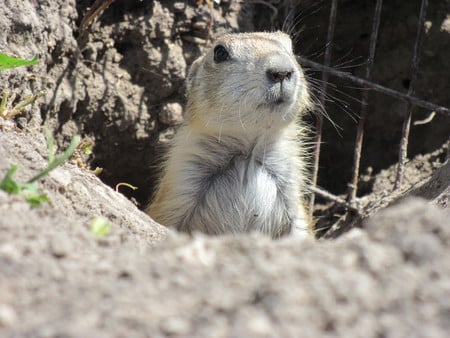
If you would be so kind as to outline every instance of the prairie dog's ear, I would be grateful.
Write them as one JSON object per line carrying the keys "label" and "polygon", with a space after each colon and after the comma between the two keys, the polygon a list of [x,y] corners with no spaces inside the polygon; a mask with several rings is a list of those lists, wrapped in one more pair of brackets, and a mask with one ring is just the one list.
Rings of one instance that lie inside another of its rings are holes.
{"label": "prairie dog's ear", "polygon": [[289,35],[283,32],[279,31],[278,31],[273,34],[279,35],[278,36],[283,46],[289,52],[291,52],[293,50],[292,41]]}
{"label": "prairie dog's ear", "polygon": [[197,75],[201,61],[204,58],[202,57],[201,57],[194,61],[190,67],[186,81],[186,87],[188,92],[192,91],[191,90],[195,85],[195,80],[194,80],[197,76]]}

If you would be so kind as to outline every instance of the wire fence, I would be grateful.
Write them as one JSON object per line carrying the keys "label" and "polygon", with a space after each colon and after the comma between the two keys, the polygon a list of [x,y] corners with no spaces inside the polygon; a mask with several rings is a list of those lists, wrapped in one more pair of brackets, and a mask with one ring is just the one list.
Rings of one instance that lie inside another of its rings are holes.
{"label": "wire fence", "polygon": [[428,0],[422,0],[420,10],[416,36],[414,45],[412,62],[410,68],[410,84],[406,93],[386,87],[371,81],[371,76],[377,43],[383,4],[383,0],[377,0],[375,6],[364,78],[358,77],[346,72],[330,67],[331,57],[333,50],[333,42],[338,10],[338,0],[332,0],[331,5],[323,65],[303,57],[298,57],[298,61],[304,66],[309,67],[322,72],[322,83],[320,103],[324,108],[329,77],[333,76],[354,83],[362,89],[361,105],[355,140],[351,178],[347,185],[348,189],[345,199],[335,195],[317,186],[317,181],[319,170],[319,161],[321,149],[323,117],[318,115],[316,122],[316,130],[310,206],[312,214],[316,195],[328,200],[353,212],[361,213],[357,206],[357,199],[358,181],[368,103],[368,99],[371,91],[378,92],[406,102],[405,108],[401,138],[399,149],[397,169],[394,190],[398,190],[402,184],[407,157],[408,143],[411,122],[412,108],[416,106],[428,109],[434,114],[441,114],[450,118],[450,109],[419,98],[415,96],[415,87],[418,75],[420,58],[425,27],[425,22],[428,6]]}

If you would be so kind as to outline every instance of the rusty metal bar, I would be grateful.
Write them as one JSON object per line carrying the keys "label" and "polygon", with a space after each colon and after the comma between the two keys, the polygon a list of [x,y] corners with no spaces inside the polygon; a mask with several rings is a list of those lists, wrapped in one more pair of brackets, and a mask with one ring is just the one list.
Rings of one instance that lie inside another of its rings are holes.
{"label": "rusty metal bar", "polygon": [[343,71],[335,70],[334,68],[325,66],[300,56],[296,56],[298,60],[301,65],[310,67],[321,71],[326,72],[334,76],[348,80],[364,88],[361,89],[371,89],[378,92],[403,100],[412,104],[450,117],[450,109],[442,106],[437,105],[422,99],[413,96],[408,94],[402,93],[392,89],[355,76]]}
{"label": "rusty metal bar", "polygon": [[341,206],[354,211],[359,212],[359,210],[353,205],[347,202],[343,199],[333,194],[332,194],[325,190],[316,186],[312,187],[310,187],[310,190],[317,195],[318,195],[328,200],[333,202],[337,205]]}
{"label": "rusty metal bar", "polygon": [[369,55],[366,67],[365,78],[360,78],[346,72],[340,71],[330,67],[332,43],[334,35],[338,1],[332,1],[330,13],[324,64],[317,63],[297,55],[298,62],[304,66],[313,68],[321,71],[323,84],[319,99],[321,104],[324,109],[329,74],[349,81],[358,85],[362,91],[361,114],[357,130],[352,177],[346,200],[327,191],[317,186],[317,178],[319,167],[319,159],[322,134],[323,118],[318,116],[316,126],[317,132],[312,184],[311,189],[310,209],[312,214],[315,196],[320,196],[341,206],[353,211],[359,212],[355,203],[357,199],[357,187],[362,145],[364,133],[364,123],[368,112],[367,108],[368,96],[371,90],[405,101],[406,105],[401,144],[399,154],[399,163],[395,185],[396,190],[401,183],[406,158],[412,105],[431,110],[432,114],[438,113],[450,118],[450,109],[421,99],[414,96],[415,85],[418,75],[419,56],[423,40],[424,24],[429,0],[422,0],[419,18],[419,22],[411,67],[411,82],[406,94],[370,81],[374,58],[377,39],[381,17],[382,0],[376,0],[375,11],[370,40]]}
{"label": "rusty metal bar", "polygon": [[[358,180],[360,164],[365,122],[366,117],[369,92],[363,90],[362,94],[361,111],[358,123],[356,137],[351,182],[348,183],[348,191],[347,200],[351,205],[356,198],[358,185]],[[376,47],[381,17],[382,0],[377,0],[375,8],[374,18],[372,26],[372,30],[370,38],[369,50],[369,54],[366,65],[365,76],[367,80],[371,80],[371,73],[373,66]]]}
{"label": "rusty metal bar", "polygon": [[[408,95],[413,96],[418,74],[418,67],[420,56],[420,52],[423,40],[425,19],[428,5],[428,0],[422,0],[420,11],[417,35],[414,47],[413,57],[411,67],[411,78],[408,91]],[[403,123],[402,136],[400,144],[399,159],[397,170],[397,174],[394,189],[398,189],[401,185],[404,173],[404,168],[407,157],[407,151],[411,120],[412,110],[411,103],[407,102],[405,110],[405,117]]]}
{"label": "rusty metal bar", "polygon": [[[335,25],[337,13],[338,0],[332,0],[330,12],[329,22],[327,36],[326,46],[324,58],[324,65],[329,66],[331,62],[331,55],[333,38],[334,38]],[[322,114],[318,114],[316,124],[316,130],[314,158],[313,169],[311,184],[314,188],[315,185],[316,187],[319,168],[319,161],[322,136],[323,118]],[[320,103],[324,108],[328,82],[329,73],[323,71],[322,76],[322,89],[320,99]],[[312,191],[309,202],[309,209],[312,217],[314,207],[315,195]]]}

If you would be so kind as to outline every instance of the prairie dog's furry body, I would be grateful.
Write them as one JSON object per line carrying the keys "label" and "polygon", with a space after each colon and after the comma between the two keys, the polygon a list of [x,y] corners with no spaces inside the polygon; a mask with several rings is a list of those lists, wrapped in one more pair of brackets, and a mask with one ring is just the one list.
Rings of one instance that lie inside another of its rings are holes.
{"label": "prairie dog's furry body", "polygon": [[187,81],[188,99],[185,124],[178,129],[164,166],[163,175],[153,200],[147,211],[152,218],[162,224],[186,232],[199,231],[209,234],[235,233],[258,231],[276,238],[289,233],[308,234],[310,220],[303,201],[307,182],[299,137],[305,134],[298,122],[298,116],[309,108],[310,102],[306,81],[292,51],[292,42],[285,33],[270,33],[250,33],[225,35],[218,39],[207,53],[192,64]]}

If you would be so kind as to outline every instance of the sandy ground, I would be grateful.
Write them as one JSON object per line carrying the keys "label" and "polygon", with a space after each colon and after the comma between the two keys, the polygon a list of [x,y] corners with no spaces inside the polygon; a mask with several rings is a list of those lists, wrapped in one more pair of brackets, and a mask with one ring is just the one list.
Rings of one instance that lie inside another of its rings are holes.
{"label": "sandy ground", "polygon": [[[362,229],[354,229],[335,240],[314,241],[290,238],[276,241],[257,235],[212,238],[200,236],[189,237],[171,232],[154,223],[125,198],[105,185],[95,176],[67,163],[43,180],[42,185],[52,202],[40,207],[32,208],[19,197],[0,192],[0,337],[329,337],[447,337],[450,333],[450,212],[422,199],[409,199],[384,210],[366,220]],[[45,165],[45,142],[40,134],[32,135],[0,131],[0,172],[4,173],[13,162],[21,165],[16,179],[25,180]],[[89,220],[101,214],[111,220],[112,232],[103,238],[96,237],[88,228]]]}

